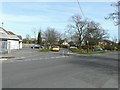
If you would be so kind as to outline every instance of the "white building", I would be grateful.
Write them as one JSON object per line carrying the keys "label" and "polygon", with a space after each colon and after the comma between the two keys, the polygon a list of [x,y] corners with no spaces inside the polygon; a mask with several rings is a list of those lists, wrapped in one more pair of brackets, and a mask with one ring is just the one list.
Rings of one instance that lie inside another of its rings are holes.
{"label": "white building", "polygon": [[21,49],[22,47],[22,37],[18,35],[17,35],[10,31],[6,31],[6,30],[0,27],[0,51],[3,52],[7,52],[14,49]]}

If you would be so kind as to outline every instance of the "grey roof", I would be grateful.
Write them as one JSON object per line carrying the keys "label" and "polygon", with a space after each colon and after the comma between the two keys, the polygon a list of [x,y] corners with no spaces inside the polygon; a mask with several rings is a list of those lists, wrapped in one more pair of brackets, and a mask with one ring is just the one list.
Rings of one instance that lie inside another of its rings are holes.
{"label": "grey roof", "polygon": [[3,39],[8,39],[9,37],[8,33],[7,32],[7,31],[0,27],[0,38]]}
{"label": "grey roof", "polygon": [[6,31],[6,30],[0,27],[0,39],[4,39],[15,40],[20,40],[20,42],[22,37],[20,38],[21,37],[17,37],[19,36],[10,31]]}
{"label": "grey roof", "polygon": [[15,35],[9,35],[9,39],[18,40],[20,39]]}

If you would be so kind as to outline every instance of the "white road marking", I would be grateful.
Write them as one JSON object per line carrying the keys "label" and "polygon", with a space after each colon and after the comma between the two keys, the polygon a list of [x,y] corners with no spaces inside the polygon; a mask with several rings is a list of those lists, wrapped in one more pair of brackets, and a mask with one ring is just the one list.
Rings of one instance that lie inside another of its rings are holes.
{"label": "white road marking", "polygon": [[[3,62],[3,63],[14,62],[22,62],[29,61],[33,61],[33,59],[25,60],[19,60],[21,59],[17,60],[18,59],[14,60],[7,60],[7,62]],[[49,59],[62,58],[69,57],[67,56],[57,56],[59,57],[54,57],[44,58],[34,59],[37,60],[42,60]],[[24,56],[24,58],[25,58],[25,57]]]}
{"label": "white road marking", "polygon": [[6,58],[1,58],[0,61],[7,60]]}

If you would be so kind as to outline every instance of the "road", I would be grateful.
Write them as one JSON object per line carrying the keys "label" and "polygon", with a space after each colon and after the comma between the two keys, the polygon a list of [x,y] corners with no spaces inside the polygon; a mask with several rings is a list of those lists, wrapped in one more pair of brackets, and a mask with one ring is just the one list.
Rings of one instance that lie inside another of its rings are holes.
{"label": "road", "polygon": [[[46,54],[46,58],[42,57],[41,59],[41,55],[34,56],[35,54],[33,56],[35,58],[32,58],[32,56],[30,58],[26,58],[15,60],[4,62],[2,64],[2,84],[3,88],[118,88],[118,61],[117,57],[118,53],[114,52],[115,53],[109,53],[102,55],[85,56],[81,55],[74,55],[64,56],[56,52],[55,52],[48,55],[49,54]],[[53,55],[51,59],[49,55]],[[33,51],[34,53],[36,52],[34,51]]]}

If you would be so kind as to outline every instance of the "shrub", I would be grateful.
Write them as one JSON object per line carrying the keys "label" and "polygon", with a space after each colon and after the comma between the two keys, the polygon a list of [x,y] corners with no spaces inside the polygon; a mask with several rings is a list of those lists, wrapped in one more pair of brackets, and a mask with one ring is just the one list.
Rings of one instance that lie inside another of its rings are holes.
{"label": "shrub", "polygon": [[115,50],[115,47],[117,46],[113,45],[108,45],[104,46],[104,49],[107,50]]}

